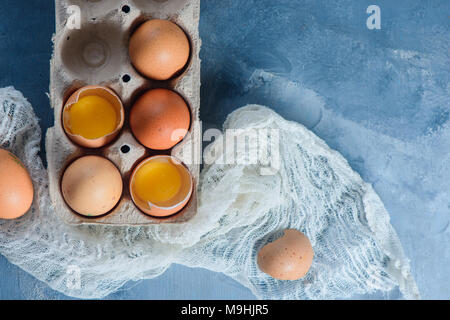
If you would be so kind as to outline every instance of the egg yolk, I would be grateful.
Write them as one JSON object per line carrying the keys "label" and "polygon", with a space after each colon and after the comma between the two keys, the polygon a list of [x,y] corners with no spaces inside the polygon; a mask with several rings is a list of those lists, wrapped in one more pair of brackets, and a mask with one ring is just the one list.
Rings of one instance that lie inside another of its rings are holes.
{"label": "egg yolk", "polygon": [[181,176],[175,165],[167,162],[159,162],[155,161],[153,162],[149,162],[140,167],[136,173],[134,179],[134,190],[137,196],[143,200],[157,205],[172,199],[177,195],[181,188]]}
{"label": "egg yolk", "polygon": [[118,120],[117,111],[111,103],[102,97],[92,95],[94,96],[87,96],[83,97],[70,107],[69,113],[70,125],[70,130],[72,134],[79,135],[87,139],[96,139],[112,133],[116,129]]}

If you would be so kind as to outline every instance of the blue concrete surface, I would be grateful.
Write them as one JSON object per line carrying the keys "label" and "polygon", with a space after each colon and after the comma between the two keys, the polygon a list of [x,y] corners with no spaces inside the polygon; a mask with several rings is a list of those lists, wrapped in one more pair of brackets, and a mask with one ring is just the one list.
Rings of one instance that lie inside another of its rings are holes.
{"label": "blue concrete surface", "polygon": [[[410,259],[413,273],[424,298],[449,299],[450,229],[450,183],[449,168],[450,141],[449,70],[448,59],[450,2],[446,0],[353,1],[281,0],[210,1],[204,0],[202,4],[200,31],[203,42],[202,54],[202,98],[201,117],[207,127],[220,127],[229,112],[248,103],[260,103],[270,106],[287,118],[303,123],[347,158],[351,166],[367,181],[373,184],[391,215],[391,220]],[[3,9],[0,13],[0,87],[13,85],[29,99],[41,120],[43,132],[54,122],[47,95],[49,81],[49,61],[52,49],[50,40],[54,29],[54,14],[53,1],[23,1],[3,0]],[[226,276],[204,270],[173,266],[158,279],[131,283],[107,299],[253,299],[251,292]],[[0,256],[0,299],[67,299],[8,262]],[[381,30],[368,30],[366,26],[366,7],[376,3],[381,9],[382,17]],[[363,298],[396,298],[399,292],[367,296]]]}

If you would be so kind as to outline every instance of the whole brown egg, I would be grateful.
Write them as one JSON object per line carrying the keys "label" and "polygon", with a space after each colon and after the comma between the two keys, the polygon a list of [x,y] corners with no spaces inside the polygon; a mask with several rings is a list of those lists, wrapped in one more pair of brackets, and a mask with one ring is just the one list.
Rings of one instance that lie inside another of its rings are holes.
{"label": "whole brown egg", "polygon": [[140,143],[151,149],[158,150],[163,150],[170,149],[183,139],[187,133],[190,125],[190,111],[185,101],[180,95],[173,91],[166,89],[154,89],[148,91],[139,98],[132,108],[130,116],[130,125],[133,133]]}
{"label": "whole brown egg", "polygon": [[105,214],[112,210],[120,200],[123,189],[123,184],[121,174],[115,165],[107,159],[96,155],[89,155],[80,158],[71,163],[64,173],[61,184],[62,193],[66,202],[72,210],[81,215],[89,217],[97,217]]}
{"label": "whole brown egg", "polygon": [[131,37],[129,45],[129,53],[131,61],[135,68],[146,77],[156,80],[168,80],[174,76],[183,69],[189,60],[190,52],[190,43],[185,33],[179,26],[172,22],[165,20],[154,19],[144,23],[135,31]]}
{"label": "whole brown egg", "polygon": [[30,208],[32,204],[34,193],[32,181],[27,170],[20,160],[13,154],[0,148],[0,219],[15,219],[24,215]]}
{"label": "whole brown egg", "polygon": [[313,261],[314,251],[308,238],[300,231],[293,229],[289,229],[284,231],[284,236],[266,245],[259,251],[257,260],[260,270],[276,279],[283,280],[296,280],[302,278],[308,271]]}

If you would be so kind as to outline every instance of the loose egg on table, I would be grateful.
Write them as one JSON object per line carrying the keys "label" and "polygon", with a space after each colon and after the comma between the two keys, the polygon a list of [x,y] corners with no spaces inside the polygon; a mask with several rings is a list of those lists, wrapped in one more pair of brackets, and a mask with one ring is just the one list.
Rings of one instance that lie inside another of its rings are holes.
{"label": "loose egg on table", "polygon": [[130,118],[130,125],[133,133],[139,142],[148,148],[156,150],[163,150],[170,149],[182,140],[188,132],[190,125],[190,111],[188,105],[180,95],[173,91],[165,89],[153,89],[143,94],[137,101],[132,108]]}
{"label": "loose egg on table", "polygon": [[111,211],[117,204],[121,197],[123,189],[123,183],[121,175],[116,166],[110,161],[102,157],[93,155],[89,155],[75,160],[64,172],[61,185],[63,196],[66,202],[72,210],[81,215],[89,217],[97,217],[105,214]]}
{"label": "loose egg on table", "polygon": [[7,219],[7,220],[19,218],[28,212],[32,204],[34,193],[32,181],[27,170],[20,160],[15,155],[8,151],[0,149],[0,219]]}
{"label": "loose egg on table", "polygon": [[148,21],[143,24],[135,31],[130,40],[129,47],[129,53],[132,63],[138,71],[147,77],[156,80],[167,80],[178,74],[186,65],[189,59],[190,53],[190,42],[184,31],[175,23],[165,20],[154,19]]}
{"label": "loose egg on table", "polygon": [[140,163],[133,172],[130,181],[130,192],[134,203],[146,214],[157,217],[166,217],[174,214],[180,211],[188,202],[192,194],[193,188],[193,183],[191,175],[187,168],[183,166],[183,164],[173,157],[162,155],[148,158]]}
{"label": "loose egg on table", "polygon": [[289,229],[284,231],[284,236],[266,245],[259,251],[257,261],[260,270],[276,279],[283,280],[296,280],[301,278],[306,275],[312,263],[314,255],[314,251],[308,238],[300,231],[293,229]]}
{"label": "loose egg on table", "polygon": [[100,86],[86,86],[73,93],[67,101],[63,109],[63,126],[66,133],[71,140],[82,147],[91,148],[99,148],[109,143],[117,136],[123,125],[124,121],[124,111],[122,103],[120,99],[111,89]]}

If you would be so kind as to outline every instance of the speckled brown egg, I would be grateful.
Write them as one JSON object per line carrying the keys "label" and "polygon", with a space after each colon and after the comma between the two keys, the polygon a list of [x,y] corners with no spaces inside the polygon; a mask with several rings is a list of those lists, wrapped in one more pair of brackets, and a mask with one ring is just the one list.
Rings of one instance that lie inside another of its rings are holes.
{"label": "speckled brown egg", "polygon": [[187,133],[190,125],[190,111],[185,101],[180,95],[173,91],[165,89],[154,89],[147,92],[139,98],[132,108],[130,116],[130,125],[133,133],[140,143],[151,149],[158,150],[163,150],[170,149],[183,139]]}
{"label": "speckled brown egg", "polygon": [[120,172],[112,162],[102,157],[93,155],[89,156],[85,156],[76,160],[68,167],[64,173],[61,186],[63,196],[67,204],[77,213],[84,216],[93,217],[104,215],[113,209],[119,201],[121,197],[123,188],[123,184]]}
{"label": "speckled brown egg", "polygon": [[34,193],[32,182],[29,174],[27,170],[20,160],[13,154],[6,150],[0,149],[0,219],[15,219],[20,217],[27,213],[32,204]]}
{"label": "speckled brown egg", "polygon": [[133,34],[130,40],[129,47],[129,53],[131,61],[135,68],[146,77],[157,80],[166,80],[172,78],[184,68],[188,61],[190,54],[190,43],[185,33],[179,26],[172,22],[165,20],[154,19],[146,22],[139,27]]}
{"label": "speckled brown egg", "polygon": [[276,279],[283,280],[296,280],[301,278],[308,272],[313,260],[314,252],[309,240],[304,234],[297,230],[293,229],[289,229],[284,231],[284,236],[271,243],[264,246],[258,253],[258,265],[261,271],[262,271]]}

